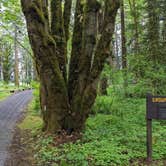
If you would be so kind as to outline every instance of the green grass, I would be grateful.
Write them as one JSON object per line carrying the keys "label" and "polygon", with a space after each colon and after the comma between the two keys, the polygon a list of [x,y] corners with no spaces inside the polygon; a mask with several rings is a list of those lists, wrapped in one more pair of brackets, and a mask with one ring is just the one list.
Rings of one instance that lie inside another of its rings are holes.
{"label": "green grass", "polygon": [[[62,166],[64,164],[73,166],[78,165],[78,166],[85,165],[96,165],[101,166],[108,165],[128,165],[132,159],[133,160],[146,157],[146,134],[145,111],[145,99],[128,99],[117,102],[117,100],[110,110],[113,113],[109,115],[98,114],[89,118],[86,125],[86,129],[83,136],[83,139],[75,144],[65,144],[59,148],[47,149],[47,146],[42,146],[43,145],[41,140],[41,150],[38,154],[45,164],[50,161],[58,162],[60,161]],[[154,122],[153,126],[154,126],[153,142],[154,146],[154,151],[153,155],[154,159],[160,159],[166,157],[166,127],[160,122]]]}
{"label": "green grass", "polygon": [[[53,147],[53,137],[49,136],[43,136],[38,138],[34,145],[36,152],[35,156],[41,165],[48,165],[53,162],[53,166],[89,166],[126,166],[130,165],[131,161],[135,161],[135,165],[139,165],[136,163],[146,158],[146,132],[145,109],[146,104],[144,99],[116,99],[109,105],[110,109],[105,112],[107,113],[98,113],[94,115],[91,115],[87,121],[85,130],[83,133],[83,138],[75,143],[70,143],[62,145],[58,147]],[[153,158],[160,161],[166,158],[166,123],[161,121],[153,121]],[[23,128],[27,128],[26,126],[31,123],[30,128],[41,127],[40,123],[36,122],[35,123],[36,119],[31,117],[36,115],[32,115],[25,119],[26,124]],[[106,102],[113,99],[109,97],[105,97]],[[99,101],[101,97],[96,100],[100,103]],[[99,107],[95,107],[96,110]],[[159,165],[162,165],[161,161]]]}
{"label": "green grass", "polygon": [[25,86],[20,86],[19,88],[10,83],[11,84],[3,84],[1,81],[0,84],[0,100],[3,100],[12,94],[9,92],[12,90],[17,90],[25,88]]}
{"label": "green grass", "polygon": [[8,91],[4,92],[0,91],[0,101],[3,100],[9,96],[10,96],[10,92],[6,92]]}
{"label": "green grass", "polygon": [[42,125],[42,120],[40,116],[39,117],[39,113],[34,111],[35,105],[35,100],[31,100],[33,101],[28,105],[25,119],[18,125],[19,128],[23,130],[29,130],[33,133],[34,133],[39,129],[41,129]]}

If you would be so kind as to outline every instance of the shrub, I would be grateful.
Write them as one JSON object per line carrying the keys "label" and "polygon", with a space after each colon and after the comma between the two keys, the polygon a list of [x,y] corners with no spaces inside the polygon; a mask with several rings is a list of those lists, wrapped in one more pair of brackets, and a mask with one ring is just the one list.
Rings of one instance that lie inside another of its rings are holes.
{"label": "shrub", "polygon": [[33,109],[37,112],[39,112],[40,108],[40,104],[39,95],[39,86],[40,86],[38,82],[32,82],[31,84],[34,90],[33,92],[34,98],[34,107],[33,105],[34,108]]}

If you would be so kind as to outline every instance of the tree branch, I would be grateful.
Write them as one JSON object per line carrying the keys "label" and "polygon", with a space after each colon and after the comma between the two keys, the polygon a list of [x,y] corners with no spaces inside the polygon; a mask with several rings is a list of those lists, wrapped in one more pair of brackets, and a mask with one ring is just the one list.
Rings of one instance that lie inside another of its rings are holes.
{"label": "tree branch", "polygon": [[111,42],[114,31],[116,15],[118,9],[120,5],[120,1],[118,0],[106,0],[105,5],[106,6],[104,20],[101,37],[99,41],[95,52],[94,61],[91,69],[91,73],[89,78],[92,81],[98,78],[102,70],[106,59],[109,57],[110,53],[110,42]]}
{"label": "tree branch", "polygon": [[105,12],[103,26],[101,33],[101,37],[97,45],[97,46],[94,57],[94,61],[89,75],[87,84],[86,85],[86,90],[85,88],[84,93],[82,96],[82,106],[83,106],[82,110],[86,110],[85,115],[88,115],[90,110],[87,108],[91,108],[95,100],[97,93],[97,87],[98,79],[102,71],[107,58],[110,56],[110,45],[114,31],[115,21],[117,11],[120,5],[120,1],[118,0],[106,0],[105,3]]}
{"label": "tree branch", "polygon": [[25,16],[26,18],[28,33],[33,52],[34,52],[35,60],[39,74],[40,78],[40,82],[44,91],[45,92],[40,95],[44,96],[44,101],[42,101],[43,106],[44,110],[42,110],[43,115],[45,115],[45,113],[49,116],[50,116],[51,121],[47,121],[48,125],[48,130],[50,131],[54,131],[54,132],[59,129],[61,129],[64,119],[66,115],[67,111],[69,111],[68,96],[67,90],[64,78],[60,69],[59,64],[57,53],[57,50],[55,41],[50,34],[50,32],[47,25],[46,26],[47,22],[45,19],[44,14],[42,10],[41,0],[21,0],[22,4],[22,8]]}
{"label": "tree branch", "polygon": [[75,16],[75,20],[73,33],[72,42],[72,48],[70,62],[69,72],[68,89],[69,97],[72,101],[73,91],[77,84],[78,76],[79,73],[78,72],[79,65],[78,63],[80,59],[82,52],[82,42],[83,24],[83,4],[80,2],[83,0],[77,0],[76,7]]}
{"label": "tree branch", "polygon": [[63,23],[62,9],[62,5],[61,0],[52,0],[51,3],[51,29],[52,35],[55,41],[56,41],[57,51],[57,57],[59,62],[59,66],[65,80],[66,83],[67,81],[66,65],[67,63],[66,46],[66,42],[65,37]]}
{"label": "tree branch", "polygon": [[64,12],[63,16],[64,22],[64,27],[65,33],[66,43],[68,41],[69,37],[69,27],[71,14],[72,0],[65,0]]}
{"label": "tree branch", "polygon": [[[17,38],[16,41],[28,54],[32,57],[33,56],[31,52],[30,52],[28,48],[26,48]],[[12,34],[8,29],[8,28],[1,23],[0,24],[11,36],[9,36],[10,38],[14,40],[11,34]]]}
{"label": "tree branch", "polygon": [[59,64],[56,54],[57,54],[55,41],[54,40],[49,33],[49,29],[47,29],[47,22],[45,19],[44,14],[42,10],[42,6],[40,2],[40,0],[21,0],[22,4],[23,11],[26,18],[27,24],[28,33],[29,37],[33,52],[34,52],[35,58],[38,62],[36,63],[40,64],[40,68],[43,70],[42,66],[45,66],[50,67],[48,66],[49,64],[57,77],[57,80],[61,80],[63,83],[61,75],[62,76],[60,71]]}

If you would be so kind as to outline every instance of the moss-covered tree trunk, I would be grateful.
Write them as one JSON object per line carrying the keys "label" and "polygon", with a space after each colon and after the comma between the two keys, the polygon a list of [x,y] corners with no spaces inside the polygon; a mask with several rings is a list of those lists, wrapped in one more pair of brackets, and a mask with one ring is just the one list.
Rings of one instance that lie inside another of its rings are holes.
{"label": "moss-covered tree trunk", "polygon": [[22,4],[22,8],[26,19],[28,32],[31,45],[34,53],[34,57],[40,79],[41,86],[40,89],[40,98],[44,124],[44,131],[55,132],[63,129],[73,131],[79,131],[83,129],[86,120],[96,97],[98,79],[103,68],[105,61],[110,54],[110,44],[114,30],[114,26],[117,9],[119,8],[119,0],[105,0],[105,11],[101,34],[98,37],[98,43],[97,40],[97,14],[100,9],[100,3],[95,0],[86,0],[88,1],[77,0],[75,15],[74,31],[72,41],[72,50],[70,58],[69,72],[67,72],[67,42],[69,38],[69,29],[72,1],[66,1],[64,9],[66,10],[63,13],[61,0],[51,0],[51,19],[49,16],[47,0],[21,0]]}

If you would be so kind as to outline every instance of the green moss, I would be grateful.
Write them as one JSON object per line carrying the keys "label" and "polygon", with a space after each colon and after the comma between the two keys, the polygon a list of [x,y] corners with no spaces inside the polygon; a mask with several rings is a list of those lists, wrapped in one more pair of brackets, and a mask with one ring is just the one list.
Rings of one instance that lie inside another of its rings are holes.
{"label": "green moss", "polygon": [[3,100],[9,96],[10,96],[10,93],[6,91],[7,92],[0,92],[0,101]]}
{"label": "green moss", "polygon": [[23,121],[22,123],[18,125],[20,129],[27,130],[27,129],[30,130],[36,130],[41,128],[42,126],[42,119],[40,117],[36,116],[28,115]]}
{"label": "green moss", "polygon": [[36,7],[38,6],[34,3],[33,2],[29,8],[29,11],[33,13],[33,15],[37,21],[38,21],[43,24],[45,24],[45,18],[41,9],[38,7]]}
{"label": "green moss", "polygon": [[27,113],[25,119],[17,126],[21,129],[24,130],[31,130],[32,132],[36,132],[37,130],[42,128],[43,122],[41,116],[40,118],[38,111],[37,113],[35,109],[34,111],[35,99],[33,99],[31,103],[29,105],[27,109]]}

